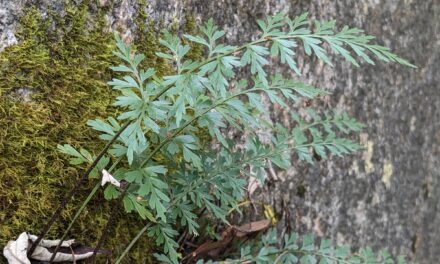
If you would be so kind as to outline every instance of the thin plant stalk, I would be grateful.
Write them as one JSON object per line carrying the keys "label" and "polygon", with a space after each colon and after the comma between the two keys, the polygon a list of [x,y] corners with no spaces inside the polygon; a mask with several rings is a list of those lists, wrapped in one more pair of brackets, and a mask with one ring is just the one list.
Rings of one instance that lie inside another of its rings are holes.
{"label": "thin plant stalk", "polygon": [[115,263],[115,264],[119,264],[125,256],[139,239],[147,230],[151,225],[151,222],[149,222],[143,227],[131,241],[129,245],[126,247],[122,253],[118,258]]}
{"label": "thin plant stalk", "polygon": [[101,151],[93,162],[84,173],[80,179],[76,183],[72,189],[67,194],[50,219],[44,227],[42,231],[38,236],[36,240],[32,245],[28,252],[27,251],[27,256],[30,258],[38,245],[47,233],[56,220],[60,217],[61,213],[65,208],[67,204],[80,187],[87,179],[92,170],[96,167],[99,162],[111,146],[129,125],[132,122],[127,122],[113,137],[105,146]]}
{"label": "thin plant stalk", "polygon": [[130,184],[126,184],[123,188],[123,191],[120,197],[118,198],[117,203],[112,209],[109,219],[98,242],[98,243],[93,252],[93,254],[87,263],[94,263],[96,258],[97,253],[104,244],[107,239],[110,232],[111,226],[112,226],[116,216],[116,214],[119,208],[119,205],[122,200],[125,196]]}
{"label": "thin plant stalk", "polygon": [[[99,188],[101,184],[100,182],[97,182],[93,189],[92,190],[82,204],[71,221],[69,225],[64,232],[50,259],[49,263],[53,263],[53,261],[57,253],[60,248],[62,243],[66,238],[68,234],[68,233],[71,229],[76,221],[84,210],[87,205],[93,197]],[[122,157],[119,157],[112,165],[109,169],[109,173],[110,173],[114,170],[116,166],[122,159]]]}

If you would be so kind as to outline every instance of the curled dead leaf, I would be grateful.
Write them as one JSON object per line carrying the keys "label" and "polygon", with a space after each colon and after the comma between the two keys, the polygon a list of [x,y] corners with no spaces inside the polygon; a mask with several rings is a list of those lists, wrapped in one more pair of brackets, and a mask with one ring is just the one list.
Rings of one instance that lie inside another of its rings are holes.
{"label": "curled dead leaf", "polygon": [[265,219],[263,220],[247,223],[245,224],[235,228],[237,230],[236,235],[236,237],[240,238],[253,233],[258,232],[265,230],[270,227],[271,223],[271,220],[269,219]]}
{"label": "curled dead leaf", "polygon": [[[33,242],[37,240],[37,236],[22,232],[16,240],[9,241],[3,251],[3,253],[9,264],[31,264],[30,260],[27,256],[27,252]],[[78,244],[73,239],[64,241],[63,242],[53,262],[69,262],[81,260],[88,258],[93,255],[93,248],[88,247]],[[43,239],[36,248],[31,257],[32,260],[49,261],[54,251],[60,240],[45,240]],[[98,253],[109,254],[109,251],[101,251]]]}

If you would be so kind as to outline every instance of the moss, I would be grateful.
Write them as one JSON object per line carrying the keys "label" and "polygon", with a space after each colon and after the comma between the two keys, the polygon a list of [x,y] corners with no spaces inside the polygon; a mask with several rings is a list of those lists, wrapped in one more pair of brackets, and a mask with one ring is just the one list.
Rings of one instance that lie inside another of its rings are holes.
{"label": "moss", "polygon": [[[110,106],[116,95],[104,83],[112,77],[108,67],[116,62],[112,52],[114,45],[112,34],[107,31],[104,16],[105,9],[97,9],[95,3],[84,1],[78,5],[72,5],[67,0],[64,6],[65,15],[61,16],[51,9],[44,19],[34,7],[26,9],[20,21],[17,33],[19,44],[7,48],[0,55],[0,140],[0,247],[23,231],[38,233],[51,215],[53,211],[84,169],[70,166],[65,156],[56,150],[56,144],[68,143],[78,147],[84,147],[96,153],[102,148],[103,144],[98,140],[95,133],[86,127],[86,120],[98,117],[105,117],[117,111]],[[108,218],[112,203],[104,201],[102,193],[98,193],[69,235],[88,245],[95,245]],[[144,23],[147,17],[141,10],[138,20],[137,49],[146,54],[147,58],[144,66],[157,68],[161,74],[169,70],[168,66],[153,55],[158,49],[158,38],[152,26]],[[105,248],[113,250],[115,257],[144,224],[135,215],[127,215],[121,210],[116,226]],[[61,234],[94,183],[92,179],[74,198],[62,215],[61,219],[51,229],[46,238],[55,238]],[[135,263],[151,262],[147,237],[143,238],[132,251],[130,258]],[[140,0],[141,5],[146,3]]]}
{"label": "moss", "polygon": [[163,59],[156,56],[155,53],[158,51],[162,51],[162,47],[159,43],[159,39],[160,37],[158,33],[154,28],[154,21],[148,21],[148,16],[145,11],[147,4],[147,0],[138,0],[137,6],[138,14],[134,20],[136,27],[134,39],[135,48],[137,52],[143,53],[145,55],[145,59],[140,66],[146,68],[150,67],[154,67],[159,75],[165,75],[171,71],[170,66]]}
{"label": "moss", "polygon": [[[199,61],[203,59],[203,51],[204,47],[200,44],[194,42],[190,42],[185,39],[184,38],[184,43],[190,45],[191,49],[190,50],[186,56],[188,59],[195,60],[199,60]],[[184,24],[183,32],[184,32],[188,34],[195,35],[199,33],[198,30],[198,26],[194,18],[197,15],[193,14],[186,14],[185,17],[185,26]]]}

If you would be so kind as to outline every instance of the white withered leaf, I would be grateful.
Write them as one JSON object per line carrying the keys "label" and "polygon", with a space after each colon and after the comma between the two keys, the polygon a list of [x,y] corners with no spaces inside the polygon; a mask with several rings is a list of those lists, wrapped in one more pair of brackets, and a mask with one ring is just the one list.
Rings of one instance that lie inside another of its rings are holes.
{"label": "white withered leaf", "polygon": [[121,187],[121,183],[115,178],[107,171],[104,168],[102,171],[102,177],[101,186],[103,186],[107,183],[109,183],[117,187]]}

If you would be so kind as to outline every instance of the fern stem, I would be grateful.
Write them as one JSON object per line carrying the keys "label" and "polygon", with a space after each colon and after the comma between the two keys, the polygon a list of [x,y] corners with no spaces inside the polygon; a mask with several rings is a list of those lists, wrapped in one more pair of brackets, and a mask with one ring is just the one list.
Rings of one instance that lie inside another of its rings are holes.
{"label": "fern stem", "polygon": [[[68,233],[71,229],[78,218],[99,188],[99,187],[101,183],[98,181],[92,190],[84,201],[81,206],[78,210],[67,228],[64,232],[49,261],[49,264],[53,263],[53,261],[57,253],[66,237],[67,237]],[[116,166],[122,159],[122,157],[119,157],[112,165],[109,169],[109,173],[110,173],[114,170]]]}
{"label": "fern stem", "polygon": [[118,212],[120,202],[122,201],[125,196],[130,185],[128,184],[123,187],[123,191],[119,198],[118,198],[117,202],[115,206],[113,206],[109,219],[98,242],[98,243],[93,252],[93,254],[90,259],[87,263],[94,263],[96,258],[96,256],[101,247],[103,246],[107,239],[116,216],[117,210]]}
{"label": "fern stem", "polygon": [[129,126],[130,122],[127,122],[114,136],[105,146],[101,151],[93,162],[79,180],[75,183],[74,187],[70,190],[56,210],[50,219],[44,227],[42,231],[38,236],[36,240],[32,245],[28,252],[27,251],[27,256],[30,258],[38,245],[54,223],[61,215],[61,213],[65,208],[68,202],[73,196],[79,188],[87,179],[92,170],[94,169],[110,147],[117,139],[125,129]]}
{"label": "fern stem", "polygon": [[126,255],[143,234],[144,234],[151,225],[151,222],[149,222],[143,227],[131,241],[129,245],[126,247],[122,253],[118,258],[115,263],[115,264],[119,264]]}

